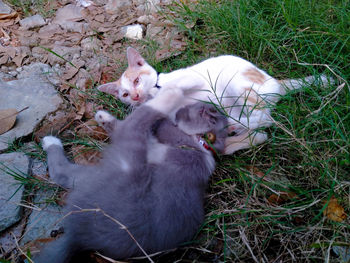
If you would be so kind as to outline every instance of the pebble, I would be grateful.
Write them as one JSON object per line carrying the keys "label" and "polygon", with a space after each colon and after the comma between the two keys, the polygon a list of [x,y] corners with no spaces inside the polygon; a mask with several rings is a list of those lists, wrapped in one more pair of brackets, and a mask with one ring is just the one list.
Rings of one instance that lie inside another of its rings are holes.
{"label": "pebble", "polygon": [[42,26],[46,24],[46,23],[42,16],[37,14],[23,19],[19,21],[20,24],[23,29],[31,29],[33,28]]}
{"label": "pebble", "polygon": [[122,27],[122,31],[124,35],[124,37],[131,39],[138,40],[142,39],[143,35],[143,29],[141,25],[137,24],[135,25],[133,25]]}

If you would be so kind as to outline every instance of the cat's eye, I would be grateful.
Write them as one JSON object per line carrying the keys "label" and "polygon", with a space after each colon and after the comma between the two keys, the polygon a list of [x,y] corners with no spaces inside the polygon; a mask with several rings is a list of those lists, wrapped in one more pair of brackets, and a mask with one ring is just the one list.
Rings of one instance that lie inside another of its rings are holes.
{"label": "cat's eye", "polygon": [[216,139],[216,135],[214,133],[210,132],[209,132],[205,134],[206,139],[211,143],[215,143]]}
{"label": "cat's eye", "polygon": [[217,120],[218,119],[214,117],[210,117],[209,120],[210,123],[214,125],[216,124]]}
{"label": "cat's eye", "polygon": [[140,80],[138,76],[134,81],[134,84],[135,86],[138,85],[138,84]]}
{"label": "cat's eye", "polygon": [[217,110],[213,109],[215,108],[211,108],[208,110],[212,113],[217,113]]}
{"label": "cat's eye", "polygon": [[128,96],[129,95],[126,91],[125,93],[122,94],[124,95],[122,95],[124,98]]}

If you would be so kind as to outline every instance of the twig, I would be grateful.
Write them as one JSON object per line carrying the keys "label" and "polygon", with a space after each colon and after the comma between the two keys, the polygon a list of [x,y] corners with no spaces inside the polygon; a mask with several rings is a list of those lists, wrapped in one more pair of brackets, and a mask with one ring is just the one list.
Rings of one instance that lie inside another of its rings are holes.
{"label": "twig", "polygon": [[299,62],[299,60],[294,49],[293,48],[293,52],[295,56],[297,63],[297,64],[307,66],[321,66],[326,67],[329,71],[336,76],[338,80],[342,80],[344,82],[348,85],[349,85],[345,79],[341,77],[332,70],[329,65],[325,64],[311,63],[303,63]]}
{"label": "twig", "polygon": [[13,114],[0,119],[0,121],[13,116],[17,115],[23,111],[27,110],[29,107],[28,106],[19,111],[15,113],[13,113]]}
{"label": "twig", "polygon": [[241,226],[239,230],[239,231],[241,238],[243,242],[246,246],[251,254],[255,262],[258,263],[260,262],[255,256],[248,242],[248,240],[244,232],[244,230]]}
{"label": "twig", "polygon": [[13,237],[15,241],[16,246],[21,253],[32,263],[34,263],[34,261],[29,258],[20,247],[17,240],[16,236],[11,232],[10,232]]}

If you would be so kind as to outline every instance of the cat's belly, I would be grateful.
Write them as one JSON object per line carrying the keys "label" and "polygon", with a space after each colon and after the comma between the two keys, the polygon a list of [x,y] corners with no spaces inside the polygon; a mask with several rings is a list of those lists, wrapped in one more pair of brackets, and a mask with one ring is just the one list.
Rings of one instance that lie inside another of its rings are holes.
{"label": "cat's belly", "polygon": [[165,144],[159,143],[157,139],[155,138],[151,138],[149,144],[151,144],[149,148],[148,146],[147,157],[147,163],[150,164],[159,164],[163,162],[166,156],[169,146],[168,146]]}

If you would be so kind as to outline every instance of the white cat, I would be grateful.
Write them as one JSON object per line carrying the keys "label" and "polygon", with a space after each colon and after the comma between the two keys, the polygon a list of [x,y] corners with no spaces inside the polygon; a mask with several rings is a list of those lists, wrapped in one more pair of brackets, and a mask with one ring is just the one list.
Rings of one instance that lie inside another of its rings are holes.
{"label": "white cat", "polygon": [[168,73],[157,73],[134,48],[128,47],[127,52],[128,68],[117,81],[105,84],[98,87],[100,91],[111,94],[125,103],[132,105],[138,105],[153,97],[160,88],[178,88],[184,90],[185,98],[175,111],[184,106],[199,101],[205,101],[216,104],[218,108],[229,118],[230,130],[236,135],[228,137],[226,141],[225,154],[230,154],[234,152],[264,142],[268,135],[255,129],[272,125],[273,121],[270,115],[270,109],[288,90],[297,89],[315,83],[327,86],[331,83],[324,75],[318,76],[311,76],[301,79],[276,80],[265,72],[242,58],[230,55],[225,55],[207,59],[195,65]]}

